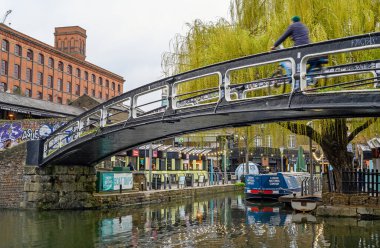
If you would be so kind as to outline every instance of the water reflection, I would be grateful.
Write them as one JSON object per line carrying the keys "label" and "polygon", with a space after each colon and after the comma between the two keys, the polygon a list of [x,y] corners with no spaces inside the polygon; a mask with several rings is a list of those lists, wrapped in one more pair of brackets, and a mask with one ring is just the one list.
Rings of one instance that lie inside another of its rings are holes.
{"label": "water reflection", "polygon": [[54,212],[14,211],[4,210],[0,211],[0,247],[172,247],[379,247],[380,221],[359,221],[352,219],[321,219],[308,215],[295,215],[281,205],[277,204],[260,203],[248,204],[243,201],[243,196],[238,194],[219,195],[211,200],[203,198],[172,203],[105,211],[60,211]]}

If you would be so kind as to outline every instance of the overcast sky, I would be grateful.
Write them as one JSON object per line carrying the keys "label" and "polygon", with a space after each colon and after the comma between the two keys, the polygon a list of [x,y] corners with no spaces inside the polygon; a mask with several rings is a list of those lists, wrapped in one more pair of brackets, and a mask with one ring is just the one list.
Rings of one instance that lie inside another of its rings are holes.
{"label": "overcast sky", "polygon": [[123,76],[125,80],[124,91],[155,81],[163,77],[161,66],[161,57],[163,53],[169,51],[169,43],[178,33],[184,35],[189,30],[185,24],[197,19],[207,22],[215,22],[221,17],[228,18],[230,0],[100,0],[67,0],[63,1],[53,0],[0,0],[1,12],[1,20],[8,9],[13,10],[4,23],[16,30],[53,46],[54,42],[54,27],[69,26],[80,26],[87,30],[87,61]]}

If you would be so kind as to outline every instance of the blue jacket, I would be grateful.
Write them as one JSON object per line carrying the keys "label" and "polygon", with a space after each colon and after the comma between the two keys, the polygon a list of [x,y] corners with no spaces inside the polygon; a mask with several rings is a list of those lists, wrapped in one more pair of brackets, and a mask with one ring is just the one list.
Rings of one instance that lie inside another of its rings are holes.
{"label": "blue jacket", "polygon": [[310,43],[309,38],[309,34],[308,30],[306,26],[300,22],[293,22],[295,23],[291,24],[281,37],[275,42],[274,47],[276,47],[286,40],[290,35],[293,40],[294,42],[294,46],[305,45]]}

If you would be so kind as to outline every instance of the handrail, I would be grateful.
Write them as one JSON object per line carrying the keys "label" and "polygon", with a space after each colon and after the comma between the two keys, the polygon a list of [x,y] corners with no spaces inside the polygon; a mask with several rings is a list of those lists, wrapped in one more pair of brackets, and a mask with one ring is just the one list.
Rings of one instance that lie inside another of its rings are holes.
{"label": "handrail", "polygon": [[[301,93],[314,92],[318,90],[342,86],[348,88],[370,84],[369,80],[378,80],[377,72],[380,68],[354,69],[347,71],[340,71],[313,73],[306,73],[307,60],[318,56],[369,49],[376,49],[380,47],[380,32],[372,33],[321,42],[270,52],[261,53],[218,63],[165,78],[137,88],[109,100],[78,116],[49,135],[42,140],[44,149],[43,160],[60,149],[53,148],[56,144],[50,146],[49,142],[58,138],[60,143],[62,134],[70,128],[77,126],[77,130],[72,130],[72,134],[63,134],[73,138],[62,146],[64,146],[78,139],[83,130],[92,126],[84,121],[95,113],[100,112],[99,119],[94,120],[93,124],[99,123],[98,127],[103,129],[107,124],[106,119],[123,112],[128,112],[128,118],[119,122],[130,122],[140,118],[161,119],[162,110],[163,106],[145,112],[138,108],[151,104],[166,101],[165,114],[167,110],[195,109],[203,105],[211,104],[213,108],[223,102],[231,105],[234,100],[227,94],[237,94],[233,90],[239,87],[266,82],[282,80],[289,80],[292,87],[290,97],[299,89]],[[256,67],[276,63],[281,61],[290,61],[292,65],[292,74],[281,77],[265,78],[239,84],[229,84],[229,72],[243,68]],[[372,72],[376,74],[371,78],[363,79],[310,89],[306,89],[306,76],[336,76],[361,72]],[[218,87],[206,88],[183,93],[177,95],[174,89],[178,84],[204,77],[217,74],[220,78]],[[137,105],[137,98],[142,97],[148,93],[161,90],[165,89],[168,94],[165,98]],[[123,110],[110,116],[108,111],[124,101],[130,101],[129,110]],[[376,59],[352,64],[353,67],[371,63],[376,63],[380,61]],[[245,94],[239,101],[262,98],[262,96],[249,98]],[[196,96],[180,100],[173,100],[196,93]],[[197,99],[190,104],[176,105],[192,99]],[[344,68],[351,65],[339,65],[327,68]],[[215,96],[207,98],[210,93],[198,94],[210,90]],[[269,92],[265,97],[279,96]],[[272,87],[268,84],[264,88]],[[247,90],[260,90],[256,88]]]}

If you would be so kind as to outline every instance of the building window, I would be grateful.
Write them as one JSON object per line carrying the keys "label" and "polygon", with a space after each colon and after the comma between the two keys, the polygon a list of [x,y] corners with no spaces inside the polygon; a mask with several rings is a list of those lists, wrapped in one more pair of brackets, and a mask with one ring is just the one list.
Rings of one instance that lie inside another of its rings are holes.
{"label": "building window", "polygon": [[1,63],[1,75],[8,75],[8,62],[4,60],[2,60]]}
{"label": "building window", "polygon": [[58,64],[58,70],[63,71],[63,66],[64,68],[63,62],[59,61]]}
{"label": "building window", "polygon": [[79,85],[75,85],[75,94],[79,96],[80,94],[80,86]]}
{"label": "building window", "polygon": [[102,77],[99,77],[99,85],[102,86],[103,85],[103,81]]}
{"label": "building window", "polygon": [[267,135],[266,138],[266,146],[268,147],[272,147],[272,136],[271,135]]}
{"label": "building window", "polygon": [[106,80],[106,85],[104,86],[109,87],[109,80]]}
{"label": "building window", "polygon": [[257,135],[256,137],[255,135],[254,142],[255,147],[262,147],[262,137],[260,135]]}
{"label": "building window", "polygon": [[14,54],[17,56],[21,56],[22,54],[22,50],[21,46],[16,44],[14,50]]}
{"label": "building window", "polygon": [[121,92],[121,88],[119,83],[117,87],[118,89],[119,94]]}
{"label": "building window", "polygon": [[69,82],[67,82],[66,87],[66,92],[71,93],[71,83]]}
{"label": "building window", "polygon": [[85,80],[88,80],[88,72],[86,71],[85,70],[84,75]]}
{"label": "building window", "polygon": [[31,97],[32,96],[32,92],[31,89],[27,89],[29,88],[25,89],[25,96],[27,97]]}
{"label": "building window", "polygon": [[96,90],[92,89],[92,96],[95,97],[95,91]]}
{"label": "building window", "polygon": [[44,63],[44,55],[40,53],[38,55],[38,63],[43,65]]}
{"label": "building window", "polygon": [[16,64],[14,64],[14,75],[13,75],[15,79],[20,79],[20,65]]}
{"label": "building window", "polygon": [[100,90],[99,94],[99,98],[102,99],[102,92]]}
{"label": "building window", "polygon": [[116,83],[112,82],[111,87],[112,90],[115,90],[115,84]]}
{"label": "building window", "polygon": [[16,94],[21,94],[21,90],[19,86],[14,85],[13,88],[13,93]]}
{"label": "building window", "polygon": [[2,42],[2,51],[9,51],[9,42],[8,41],[3,39]]}
{"label": "building window", "polygon": [[72,73],[72,67],[73,66],[69,65],[67,67],[67,73],[71,75]]}
{"label": "building window", "polygon": [[54,68],[54,59],[50,57],[49,57],[48,61],[48,65],[50,68]]}
{"label": "building window", "polygon": [[0,92],[6,92],[7,90],[7,84],[4,82],[0,82]]}
{"label": "building window", "polygon": [[57,102],[61,104],[62,104],[62,97],[57,97]]}
{"label": "building window", "polygon": [[26,70],[26,81],[28,82],[32,82],[32,69],[28,68]]}
{"label": "building window", "polygon": [[109,96],[110,95],[106,94],[106,100],[109,100]]}
{"label": "building window", "polygon": [[26,55],[27,60],[33,61],[33,51],[30,49],[28,49],[27,52],[27,57]]}
{"label": "building window", "polygon": [[42,72],[38,72],[37,75],[37,84],[42,85],[43,85],[43,73]]}
{"label": "building window", "polygon": [[96,83],[96,77],[93,73],[92,75],[92,82],[95,83]]}
{"label": "building window", "polygon": [[50,74],[47,79],[47,87],[52,88],[53,88],[53,78]]}
{"label": "building window", "polygon": [[64,90],[63,89],[62,79],[58,79],[57,82],[57,89],[60,91]]}
{"label": "building window", "polygon": [[88,88],[86,86],[84,89],[84,94],[88,94]]}
{"label": "building window", "polygon": [[48,94],[48,101],[54,102],[53,101],[53,96],[50,94]]}
{"label": "building window", "polygon": [[79,79],[81,76],[81,71],[78,67],[76,70],[76,75]]}
{"label": "building window", "polygon": [[295,148],[296,146],[296,136],[294,135],[289,135],[288,140],[288,148]]}
{"label": "building window", "polygon": [[37,94],[37,99],[43,99],[43,95],[42,92],[38,91]]}

